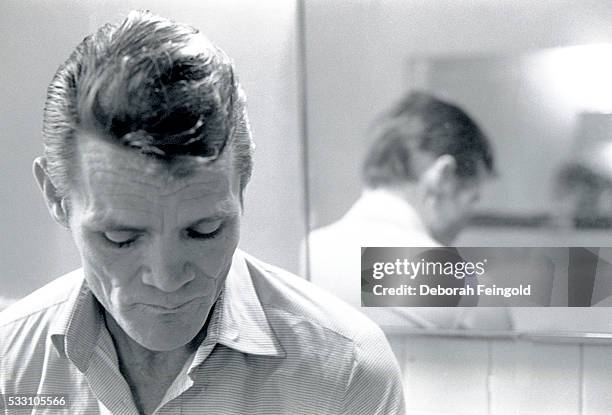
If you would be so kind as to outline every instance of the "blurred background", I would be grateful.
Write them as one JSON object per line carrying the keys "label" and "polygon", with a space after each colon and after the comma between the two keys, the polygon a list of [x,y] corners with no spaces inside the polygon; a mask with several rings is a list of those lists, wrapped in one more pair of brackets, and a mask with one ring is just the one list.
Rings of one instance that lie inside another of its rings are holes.
{"label": "blurred background", "polygon": [[[425,90],[458,104],[472,115],[492,139],[499,176],[485,187],[471,225],[460,235],[457,246],[612,246],[610,204],[612,120],[612,1],[391,1],[344,2],[305,1],[307,135],[309,228],[316,229],[338,220],[361,194],[360,167],[373,137],[371,130],[375,117],[411,89]],[[405,375],[405,389],[411,414],[612,414],[611,380],[612,350],[607,344],[612,322],[608,308],[511,308],[512,330],[506,334],[488,330],[410,332],[406,329],[385,328]],[[601,272],[599,285],[610,280],[610,272]],[[530,256],[527,249],[523,258],[513,258],[518,266]]]}
{"label": "blurred background", "polygon": [[[458,246],[612,246],[612,1],[602,0],[569,1],[331,0],[228,1],[10,0],[0,3],[0,35],[3,59],[0,85],[1,200],[0,231],[0,297],[19,298],[80,264],[69,234],[50,219],[30,172],[32,160],[42,152],[40,129],[46,87],[55,71],[81,39],[104,23],[119,21],[131,9],[142,8],[198,27],[234,59],[245,90],[257,149],[253,179],[247,190],[241,247],[255,256],[296,273],[300,272],[300,258],[307,258],[307,247],[302,243],[309,231],[331,223],[342,216],[362,191],[358,171],[370,142],[369,130],[375,117],[410,89],[425,90],[462,105],[493,140],[499,176],[486,187],[471,226],[461,235]],[[608,345],[612,324],[607,308],[518,308],[512,311],[512,330],[418,331],[387,327],[386,332],[403,370],[409,414],[612,414],[612,348]],[[591,284],[609,287],[607,279]]]}

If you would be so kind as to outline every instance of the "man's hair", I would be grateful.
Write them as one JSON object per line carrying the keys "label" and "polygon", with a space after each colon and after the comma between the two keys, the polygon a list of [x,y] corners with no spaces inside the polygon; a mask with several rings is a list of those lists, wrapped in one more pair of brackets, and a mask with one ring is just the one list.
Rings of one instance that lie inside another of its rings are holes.
{"label": "man's hair", "polygon": [[[43,132],[47,169],[61,196],[67,195],[74,162],[73,157],[78,131],[91,131],[104,138],[170,164],[189,165],[194,155],[210,161],[216,160],[228,146],[232,146],[235,165],[240,176],[241,195],[251,175],[253,146],[246,110],[246,99],[235,74],[230,58],[195,29],[154,15],[146,11],[131,11],[120,25],[107,24],[81,42],[64,64],[60,66],[48,88],[44,111]],[[176,170],[187,174],[185,168]]]}
{"label": "man's hair", "polygon": [[422,152],[437,158],[446,154],[454,157],[457,164],[456,175],[463,180],[478,174],[479,164],[483,164],[489,173],[493,173],[493,158],[487,138],[475,122],[459,107],[422,92],[412,92],[379,118],[378,133],[366,157],[362,172],[365,185],[369,188],[389,187],[418,179],[421,172],[415,165],[417,152]]}

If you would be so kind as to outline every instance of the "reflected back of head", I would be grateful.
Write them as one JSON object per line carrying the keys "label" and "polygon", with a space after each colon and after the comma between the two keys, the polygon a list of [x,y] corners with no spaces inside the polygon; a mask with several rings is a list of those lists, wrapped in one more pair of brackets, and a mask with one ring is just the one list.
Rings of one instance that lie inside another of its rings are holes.
{"label": "reflected back of head", "polygon": [[367,154],[362,173],[365,185],[369,188],[379,188],[390,187],[408,182],[417,181],[424,168],[420,155],[427,155],[434,159],[446,154],[453,156],[456,162],[456,176],[461,179],[468,179],[478,175],[480,166],[484,166],[487,172],[492,173],[494,169],[493,155],[487,137],[469,115],[457,106],[439,99],[429,94],[421,92],[412,92],[378,118],[376,128],[378,132]]}

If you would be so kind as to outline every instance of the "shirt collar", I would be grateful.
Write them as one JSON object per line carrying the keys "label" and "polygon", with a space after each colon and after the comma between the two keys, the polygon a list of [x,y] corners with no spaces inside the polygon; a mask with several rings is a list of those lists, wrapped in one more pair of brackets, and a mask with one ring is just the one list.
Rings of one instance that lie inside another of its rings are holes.
{"label": "shirt collar", "polygon": [[247,259],[241,251],[237,250],[234,255],[231,267],[226,280],[224,289],[217,303],[209,324],[209,331],[203,344],[215,342],[247,354],[278,356],[284,356],[285,354],[269,322],[256,292]]}
{"label": "shirt collar", "polygon": [[[275,356],[285,356],[284,352],[272,329],[257,295],[245,256],[241,251],[237,250],[234,255],[224,288],[212,311],[207,334],[204,340],[196,352],[192,366],[196,366],[202,362],[210,352],[210,346],[218,343],[241,352],[249,354]],[[69,359],[83,372],[87,369],[91,356],[97,344],[102,329],[107,330],[102,324],[104,320],[102,307],[94,297],[84,278],[82,269],[79,269],[80,279],[78,284],[67,300],[50,328],[51,339],[58,352]]]}
{"label": "shirt collar", "polygon": [[77,285],[65,303],[58,316],[52,323],[50,330],[51,339],[55,347],[61,355],[65,356],[75,364],[79,370],[83,372],[87,369],[90,358],[97,343],[104,317],[101,307],[91,292],[83,277],[83,269],[74,272],[80,274]]}

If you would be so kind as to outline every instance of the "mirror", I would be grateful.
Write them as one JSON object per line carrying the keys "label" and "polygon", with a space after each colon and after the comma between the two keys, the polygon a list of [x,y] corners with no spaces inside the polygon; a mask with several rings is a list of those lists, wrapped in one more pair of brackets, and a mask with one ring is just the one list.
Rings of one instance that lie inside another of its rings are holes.
{"label": "mirror", "polygon": [[[529,242],[538,246],[573,246],[577,245],[606,246],[612,241],[612,233],[608,232],[612,210],[610,195],[612,179],[612,94],[612,81],[608,75],[612,65],[612,44],[592,44],[541,50],[516,56],[481,56],[413,58],[408,61],[408,87],[423,89],[456,103],[471,114],[491,137],[500,177],[485,188],[478,211],[473,220],[475,226],[463,234],[459,244],[503,244],[507,236],[495,234],[496,228],[540,228],[540,232],[523,232],[520,241],[524,247]],[[559,233],[560,228],[576,231]]]}
{"label": "mirror", "polygon": [[[309,253],[308,267],[312,279],[344,298],[357,296],[359,277],[346,281],[334,278],[360,257],[339,246],[331,246],[311,231],[322,228],[338,230],[338,222],[355,204],[362,190],[360,169],[375,136],[374,120],[411,90],[423,91],[453,103],[467,112],[488,135],[494,152],[497,176],[486,184],[469,223],[452,245],[459,247],[515,247],[505,266],[518,268],[534,258],[528,247],[602,247],[579,296],[564,276],[549,271],[538,280],[546,281],[549,293],[542,301],[546,307],[472,308],[361,308],[384,325],[417,329],[485,330],[537,333],[553,332],[573,336],[612,332],[612,326],[605,307],[610,303],[608,286],[612,276],[607,257],[612,241],[612,82],[612,43],[601,42],[601,38],[612,38],[607,28],[583,10],[571,9],[580,25],[591,28],[593,33],[600,29],[605,36],[577,39],[558,21],[548,21],[549,36],[546,40],[533,28],[509,40],[496,25],[521,20],[525,6],[506,6],[485,12],[470,8],[461,12],[488,34],[489,38],[475,38],[476,28],[453,20],[460,12],[452,7],[437,15],[435,7],[419,9],[413,4],[386,2],[334,6],[306,2],[306,25],[308,129],[308,149]],[[325,263],[334,262],[327,281],[317,280],[317,252],[326,251]],[[368,229],[345,228],[346,241],[357,238]],[[455,25],[444,34],[433,27],[441,27],[451,19]],[[457,34],[472,41],[463,44],[451,36]],[[350,268],[359,273],[359,263]]]}

